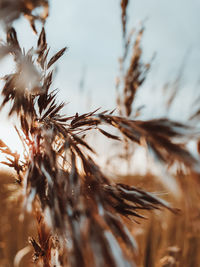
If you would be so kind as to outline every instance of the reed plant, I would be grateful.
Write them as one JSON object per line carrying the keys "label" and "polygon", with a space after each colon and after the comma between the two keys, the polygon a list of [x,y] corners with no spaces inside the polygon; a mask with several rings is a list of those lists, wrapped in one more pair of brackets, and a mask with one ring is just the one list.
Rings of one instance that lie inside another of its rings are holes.
{"label": "reed plant", "polygon": [[[32,266],[83,266],[92,267],[111,266],[115,267],[130,266],[198,266],[200,262],[198,253],[199,241],[199,209],[198,205],[199,195],[198,191],[199,181],[199,159],[192,155],[187,145],[193,139],[198,145],[199,135],[195,125],[185,124],[165,118],[158,118],[150,120],[141,120],[133,107],[135,98],[147,75],[151,63],[143,63],[141,43],[144,28],[136,32],[132,53],[127,53],[131,48],[132,34],[128,35],[126,27],[128,0],[121,0],[124,51],[121,63],[123,74],[119,80],[117,101],[119,109],[102,111],[98,109],[84,114],[77,113],[72,116],[63,115],[64,102],[59,103],[57,99],[57,91],[52,87],[53,67],[59,58],[66,52],[67,48],[63,48],[50,58],[45,28],[49,5],[48,0],[0,0],[0,17],[7,37],[0,45],[0,59],[12,54],[16,71],[3,77],[4,84],[1,90],[2,100],[1,109],[9,105],[8,116],[16,116],[18,122],[16,129],[24,148],[23,158],[6,145],[4,141],[0,140],[0,151],[6,155],[6,160],[2,163],[15,170],[15,190],[8,193],[17,201],[20,218],[29,216],[29,242],[33,249]],[[178,197],[170,193],[165,197],[159,197],[152,192],[165,188],[163,184],[150,174],[143,177],[130,175],[113,181],[95,159],[95,150],[87,137],[91,131],[96,131],[115,142],[125,142],[128,147],[133,145],[142,146],[152,154],[157,164],[167,170],[167,174],[174,168],[173,177],[182,192]],[[25,52],[17,38],[17,32],[13,26],[13,22],[22,16],[26,17],[37,37],[37,46]],[[2,258],[2,266],[8,266],[13,262],[14,266],[22,266],[23,257],[30,252],[29,245],[25,250],[21,249],[11,261]],[[41,30],[36,29],[35,21],[41,21]],[[192,117],[192,120],[199,119],[199,109]],[[126,59],[131,63],[126,70],[124,63]],[[10,246],[8,239],[6,244],[1,241],[1,247]],[[38,8],[42,8],[42,13],[35,14]],[[105,124],[111,130],[105,130]]]}

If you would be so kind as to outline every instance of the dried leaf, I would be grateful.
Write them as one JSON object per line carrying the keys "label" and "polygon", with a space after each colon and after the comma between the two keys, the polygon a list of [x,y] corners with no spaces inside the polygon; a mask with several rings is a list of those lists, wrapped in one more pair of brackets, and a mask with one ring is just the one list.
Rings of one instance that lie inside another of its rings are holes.
{"label": "dried leaf", "polygon": [[48,63],[47,68],[47,69],[51,67],[59,58],[63,55],[67,48],[66,47],[62,49],[53,56]]}

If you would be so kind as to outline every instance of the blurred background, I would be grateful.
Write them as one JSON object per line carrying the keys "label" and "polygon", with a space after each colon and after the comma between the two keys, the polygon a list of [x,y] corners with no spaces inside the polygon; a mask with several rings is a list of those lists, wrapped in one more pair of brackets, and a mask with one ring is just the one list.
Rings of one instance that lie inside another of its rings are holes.
{"label": "blurred background", "polygon": [[[120,1],[112,0],[95,1],[91,0],[61,0],[57,1],[50,1],[50,16],[47,21],[46,28],[48,45],[51,47],[50,56],[65,46],[69,47],[66,53],[59,61],[54,75],[55,77],[52,89],[58,88],[60,91],[58,95],[59,100],[68,102],[64,110],[68,115],[90,111],[99,107],[111,110],[116,108],[116,79],[119,75],[119,59],[123,53],[123,46]],[[149,0],[129,0],[127,32],[145,25],[145,30],[142,42],[144,62],[149,62],[156,52],[156,55],[147,79],[138,92],[134,108],[144,105],[140,118],[150,119],[165,116],[181,121],[187,120],[194,107],[194,100],[198,99],[200,82],[199,70],[200,54],[200,35],[199,20],[200,0],[175,0],[171,1]],[[4,220],[0,222],[7,227],[0,230],[0,256],[7,259],[4,266],[12,266],[13,259],[17,251],[28,245],[28,240],[27,228],[34,229],[32,219],[28,218],[24,224],[16,224],[20,215],[20,210],[18,204],[8,206],[7,198],[10,194],[10,190],[15,190],[10,185],[14,180],[14,174],[10,175],[5,171],[1,171],[0,179],[2,192],[1,193],[1,213]],[[166,221],[159,222],[158,228],[166,231],[169,238],[168,244],[182,246],[183,242],[181,238],[184,230],[184,238],[188,240],[188,232],[191,230],[189,240],[194,246],[185,249],[185,258],[192,253],[189,249],[196,249],[200,239],[196,235],[197,223],[194,228],[190,226],[191,219],[188,215],[186,223],[182,216],[175,220],[173,216],[165,213],[165,218],[162,213],[164,219],[170,217],[171,226],[166,227]],[[14,150],[22,153],[22,147],[13,126],[16,120],[9,121],[7,117],[7,109],[0,112],[0,137]],[[14,23],[21,44],[27,50],[37,43],[37,38],[30,29],[29,22],[22,18]],[[126,176],[127,181],[131,184],[134,180],[135,184],[142,186],[151,191],[163,191],[167,189],[154,177]],[[174,83],[181,73],[178,95],[172,104],[170,111],[166,109],[166,99],[163,93],[166,83]],[[144,174],[145,156],[143,150],[140,155],[134,158],[134,165],[136,172]],[[9,56],[0,63],[1,69],[0,76],[3,76],[12,69]],[[104,145],[94,137],[92,141],[104,156],[108,150],[108,142],[103,139]],[[142,229],[136,226],[133,230],[139,237],[137,242],[142,242]],[[195,194],[191,194],[195,200],[191,200],[187,207],[191,209],[190,205],[196,201]],[[176,184],[171,178],[170,185],[174,188]],[[105,165],[107,159],[103,156],[101,160]],[[42,25],[36,24],[39,33]],[[6,245],[13,243],[8,249],[4,249]],[[194,215],[198,218],[199,214],[199,209]],[[156,179],[155,187],[151,180]],[[184,211],[186,204],[181,204]],[[159,246],[155,247],[155,254]],[[197,262],[199,257],[196,252]],[[196,266],[192,262],[190,266]],[[1,37],[4,38],[3,31]],[[33,230],[31,235],[35,235]],[[161,233],[157,230],[157,235]]]}

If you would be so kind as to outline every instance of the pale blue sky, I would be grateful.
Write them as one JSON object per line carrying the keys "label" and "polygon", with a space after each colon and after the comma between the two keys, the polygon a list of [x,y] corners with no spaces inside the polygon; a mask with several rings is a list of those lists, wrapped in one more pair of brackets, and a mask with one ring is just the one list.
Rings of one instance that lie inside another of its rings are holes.
{"label": "pale blue sky", "polygon": [[[119,72],[118,58],[122,55],[122,42],[120,18],[121,14],[120,5],[120,0],[103,0],[99,1],[89,0],[60,0],[56,1],[50,1],[51,5],[50,14],[46,25],[48,41],[52,49],[52,54],[64,46],[69,48],[63,59],[59,61],[57,75],[55,79],[55,87],[61,88],[60,97],[71,103],[68,108],[69,111],[81,110],[87,109],[86,105],[92,100],[92,107],[102,106],[102,108],[113,108],[115,105],[115,79]],[[187,59],[188,63],[184,73],[184,85],[191,90],[199,76],[200,48],[200,33],[199,22],[200,0],[175,0],[171,1],[161,0],[130,0],[128,11],[128,29],[139,26],[140,22],[146,19],[146,30],[143,40],[144,54],[144,58],[148,61],[155,52],[157,53],[156,60],[154,61],[152,70],[148,80],[144,87],[148,87],[147,91],[153,87],[158,89],[168,80],[174,79],[186,53],[190,50]],[[19,30],[20,38],[25,47],[31,47],[34,37],[24,20],[19,20],[16,25]],[[79,84],[84,73],[84,93],[80,94]],[[150,98],[147,92],[146,99],[142,90],[142,97],[141,102],[146,101]],[[79,100],[84,96],[85,101]]]}
{"label": "pale blue sky", "polygon": [[[111,108],[115,107],[115,79],[118,74],[118,59],[122,52],[122,42],[120,18],[121,14],[119,4],[120,0],[103,0],[99,1],[89,0],[61,0],[52,2],[51,14],[48,20],[47,29],[49,43],[55,50],[67,45],[69,49],[59,66],[56,82],[61,89],[61,95],[71,102],[69,109],[77,110],[86,106],[87,102],[81,105],[82,100],[76,100],[80,97],[79,84],[85,68],[85,89],[84,96],[89,96],[92,101],[94,107]],[[143,20],[147,18],[146,27],[143,44],[144,50],[144,57],[147,61],[155,51],[157,54],[149,79],[145,85],[149,91],[153,86],[158,88],[168,80],[174,79],[186,53],[190,50],[187,59],[188,63],[184,73],[184,87],[187,87],[187,93],[194,87],[199,76],[200,48],[200,34],[199,21],[200,1],[196,0],[175,0],[171,1],[161,0],[130,0],[128,12],[128,29],[135,27]],[[149,94],[152,95],[152,90],[145,99],[143,91],[142,92],[141,103],[149,101]]]}
{"label": "pale blue sky", "polygon": [[[52,49],[52,54],[65,46],[69,48],[67,52],[57,65],[58,69],[53,87],[60,88],[60,99],[70,102],[66,110],[70,114],[77,111],[82,112],[89,109],[96,108],[100,106],[104,109],[115,107],[115,79],[119,72],[118,58],[122,55],[122,45],[120,0],[59,0],[55,1],[50,1],[51,5],[50,14],[46,26],[48,42]],[[182,117],[183,111],[186,113],[190,108],[189,104],[191,96],[198,93],[199,87],[196,86],[199,75],[200,49],[200,31],[199,22],[200,0],[129,0],[128,17],[128,30],[139,25],[141,21],[147,19],[145,33],[143,41],[144,55],[144,60],[149,60],[155,51],[157,54],[156,59],[153,64],[153,67],[148,79],[143,88],[138,94],[137,104],[147,104],[146,113],[147,117],[156,116],[163,116],[162,107],[157,108],[156,103],[159,99],[161,86],[168,80],[174,79],[186,53],[190,49],[187,59],[188,64],[185,69],[184,74],[182,97],[177,100],[173,113],[177,118]],[[20,42],[26,48],[30,48],[36,39],[25,19],[21,19],[15,23],[19,36]],[[85,80],[84,90],[81,94],[79,85],[84,72]],[[41,27],[38,23],[37,28]]]}

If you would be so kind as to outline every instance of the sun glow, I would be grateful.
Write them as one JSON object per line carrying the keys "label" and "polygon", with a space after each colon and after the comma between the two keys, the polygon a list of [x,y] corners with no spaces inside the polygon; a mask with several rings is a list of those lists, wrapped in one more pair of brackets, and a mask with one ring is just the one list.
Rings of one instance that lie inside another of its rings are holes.
{"label": "sun glow", "polygon": [[[24,150],[22,143],[13,125],[10,124],[5,122],[4,124],[4,122],[0,124],[0,140],[1,140],[8,146],[11,151],[15,153],[16,151],[20,156],[20,158],[23,158],[23,154]],[[6,157],[1,151],[0,153],[0,161],[5,161],[5,157]],[[0,169],[2,166],[3,165],[0,165]]]}

